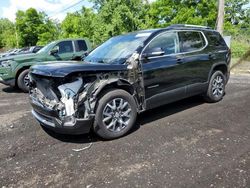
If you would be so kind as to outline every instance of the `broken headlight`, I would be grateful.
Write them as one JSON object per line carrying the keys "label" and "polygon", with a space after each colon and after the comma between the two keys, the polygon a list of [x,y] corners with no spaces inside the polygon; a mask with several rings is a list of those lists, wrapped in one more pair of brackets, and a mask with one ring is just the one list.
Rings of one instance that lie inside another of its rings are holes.
{"label": "broken headlight", "polygon": [[75,112],[74,98],[77,94],[81,87],[82,86],[83,82],[82,78],[77,78],[77,80],[71,83],[64,84],[59,86],[58,89],[60,92],[62,97],[60,99],[64,106],[64,108],[60,113],[61,116],[72,116]]}

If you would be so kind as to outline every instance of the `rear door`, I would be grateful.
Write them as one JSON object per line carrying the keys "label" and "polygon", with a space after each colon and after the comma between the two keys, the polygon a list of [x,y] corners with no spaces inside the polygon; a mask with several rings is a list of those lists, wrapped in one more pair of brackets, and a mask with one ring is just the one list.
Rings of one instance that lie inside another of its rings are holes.
{"label": "rear door", "polygon": [[193,95],[193,94],[202,92],[206,88],[207,76],[209,73],[211,65],[211,63],[207,40],[203,32],[199,31],[178,31],[178,34],[180,42],[180,53],[178,57],[180,60],[181,58],[183,73],[182,71],[182,76],[185,80],[185,85],[188,86],[188,95]]}
{"label": "rear door", "polygon": [[73,46],[73,42],[71,41],[63,41],[58,43],[52,48],[54,49],[58,49],[58,53],[53,55],[49,55],[48,57],[48,61],[64,61],[73,60],[75,56],[74,48]]}
{"label": "rear door", "polygon": [[88,51],[88,47],[86,41],[84,40],[79,40],[81,39],[74,41],[75,49],[75,55],[74,59],[77,60],[81,60],[81,58],[84,54],[84,53]]}

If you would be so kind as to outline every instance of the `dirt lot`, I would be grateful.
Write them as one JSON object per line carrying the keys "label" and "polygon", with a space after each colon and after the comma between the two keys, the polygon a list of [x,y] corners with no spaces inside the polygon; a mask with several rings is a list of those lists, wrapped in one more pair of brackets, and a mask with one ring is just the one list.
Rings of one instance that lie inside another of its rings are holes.
{"label": "dirt lot", "polygon": [[[45,132],[34,119],[31,115],[27,95],[0,84],[0,187],[42,187],[46,186],[59,187],[187,187],[250,187],[250,81],[250,75],[232,75],[226,90],[226,95],[222,101],[216,104],[208,104],[198,97],[191,98],[155,109],[139,116],[138,125],[128,136],[112,141],[101,141],[92,134],[77,136],[64,136]],[[80,149],[88,146],[93,143],[90,148],[77,152],[71,149]]]}

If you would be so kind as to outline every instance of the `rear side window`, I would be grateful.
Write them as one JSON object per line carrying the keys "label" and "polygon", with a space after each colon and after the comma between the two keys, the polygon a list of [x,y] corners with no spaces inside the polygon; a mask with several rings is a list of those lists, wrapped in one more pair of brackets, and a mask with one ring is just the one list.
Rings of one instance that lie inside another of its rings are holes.
{"label": "rear side window", "polygon": [[204,47],[205,47],[206,43],[204,37],[201,32],[189,31],[182,31],[178,33],[179,35],[180,46],[180,50],[182,53],[187,52],[197,51],[198,50]]}
{"label": "rear side window", "polygon": [[206,34],[208,37],[210,47],[211,46],[221,47],[225,47],[226,45],[225,41],[224,40],[220,34],[216,32],[209,32]]}
{"label": "rear side window", "polygon": [[87,51],[88,49],[87,50],[87,45],[85,41],[83,40],[77,40],[76,43],[76,50],[77,52],[82,51]]}

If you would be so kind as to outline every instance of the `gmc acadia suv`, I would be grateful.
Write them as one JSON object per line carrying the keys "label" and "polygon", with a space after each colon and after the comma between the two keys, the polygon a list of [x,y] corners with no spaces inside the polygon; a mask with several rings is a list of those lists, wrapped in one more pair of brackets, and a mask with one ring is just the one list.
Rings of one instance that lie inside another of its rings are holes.
{"label": "gmc acadia suv", "polygon": [[207,27],[182,25],[173,25],[163,29],[144,30],[114,37],[105,42],[93,51],[85,58],[83,63],[66,62],[62,63],[52,63],[45,65],[36,65],[31,68],[30,77],[30,100],[33,108],[32,113],[42,126],[60,133],[73,134],[80,134],[89,132],[91,129],[102,138],[107,139],[112,139],[120,137],[126,134],[135,123],[137,114],[149,109],[179,100],[192,96],[201,94],[209,102],[218,102],[223,98],[225,91],[225,86],[229,78],[229,67],[231,55],[230,50],[219,33]]}

